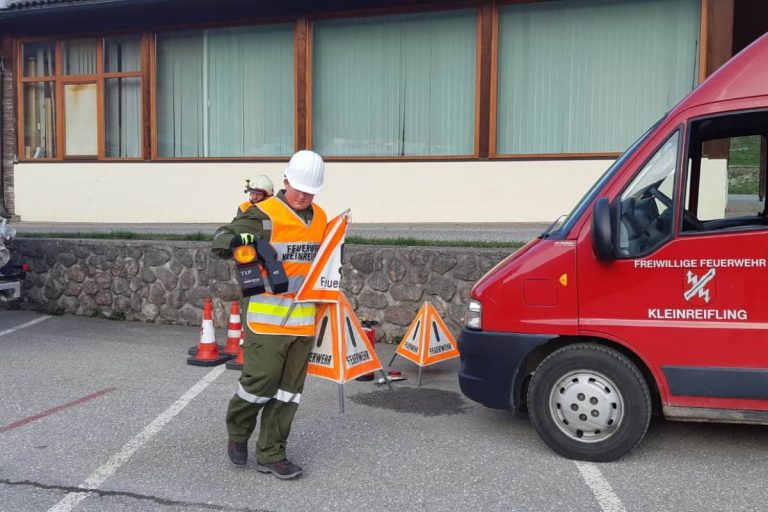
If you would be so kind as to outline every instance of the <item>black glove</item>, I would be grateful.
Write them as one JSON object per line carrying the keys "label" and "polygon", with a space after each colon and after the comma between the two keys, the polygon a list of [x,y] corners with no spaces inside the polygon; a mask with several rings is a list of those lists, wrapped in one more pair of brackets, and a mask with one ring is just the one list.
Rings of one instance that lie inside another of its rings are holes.
{"label": "black glove", "polygon": [[243,234],[235,235],[232,239],[230,243],[230,249],[234,249],[236,247],[243,245],[250,245],[255,244],[257,239],[253,234],[249,233],[241,233]]}

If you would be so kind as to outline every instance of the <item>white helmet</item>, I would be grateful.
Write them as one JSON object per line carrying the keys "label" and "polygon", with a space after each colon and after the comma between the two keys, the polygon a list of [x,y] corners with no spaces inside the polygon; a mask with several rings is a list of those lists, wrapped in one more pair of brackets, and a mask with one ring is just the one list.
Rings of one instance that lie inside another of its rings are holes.
{"label": "white helmet", "polygon": [[243,191],[247,193],[254,191],[259,190],[267,192],[270,196],[274,194],[274,189],[273,184],[270,178],[265,175],[261,175],[251,178],[246,178],[246,189]]}
{"label": "white helmet", "polygon": [[308,194],[316,194],[321,190],[324,179],[324,163],[320,155],[312,151],[306,150],[302,150],[295,153],[291,158],[285,172],[285,177],[292,188]]}

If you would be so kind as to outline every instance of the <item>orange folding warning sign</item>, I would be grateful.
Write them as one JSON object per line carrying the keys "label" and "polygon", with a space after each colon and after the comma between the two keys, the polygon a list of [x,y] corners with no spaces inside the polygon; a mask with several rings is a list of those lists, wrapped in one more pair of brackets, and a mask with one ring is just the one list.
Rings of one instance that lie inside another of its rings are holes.
{"label": "orange folding warning sign", "polygon": [[455,339],[431,303],[426,301],[419,311],[396,350],[397,354],[422,367],[459,356]]}
{"label": "orange folding warning sign", "polygon": [[336,304],[321,304],[316,314],[315,335],[312,349],[309,356],[307,374],[327,379],[339,383],[341,374],[340,365],[340,345],[337,341],[339,321]]}
{"label": "orange folding warning sign", "polygon": [[342,384],[365,374],[382,369],[382,365],[351,306],[342,291],[338,303],[320,304],[316,318],[316,333],[312,349],[310,353],[307,374],[319,377]]}
{"label": "orange folding warning sign", "polygon": [[350,216],[350,209],[331,219],[326,228],[322,243],[303,283],[295,297],[294,302],[337,302],[340,291],[343,246]]}

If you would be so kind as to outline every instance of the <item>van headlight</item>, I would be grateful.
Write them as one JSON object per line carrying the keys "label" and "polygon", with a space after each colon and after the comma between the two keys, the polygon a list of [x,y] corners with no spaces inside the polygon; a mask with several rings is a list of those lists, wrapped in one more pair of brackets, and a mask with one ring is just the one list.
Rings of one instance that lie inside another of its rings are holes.
{"label": "van headlight", "polygon": [[465,325],[467,328],[480,330],[482,327],[482,306],[480,302],[471,298],[468,303],[465,315]]}

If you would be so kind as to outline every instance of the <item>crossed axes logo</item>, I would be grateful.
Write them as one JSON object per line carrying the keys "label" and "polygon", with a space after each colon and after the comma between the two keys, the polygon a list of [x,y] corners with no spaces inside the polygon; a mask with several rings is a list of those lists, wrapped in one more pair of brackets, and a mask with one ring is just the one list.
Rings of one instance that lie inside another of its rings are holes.
{"label": "crossed axes logo", "polygon": [[685,300],[694,305],[705,306],[714,300],[714,293],[715,291],[714,280],[716,273],[716,269],[711,268],[707,269],[696,269],[684,271],[684,290],[683,295]]}

